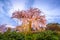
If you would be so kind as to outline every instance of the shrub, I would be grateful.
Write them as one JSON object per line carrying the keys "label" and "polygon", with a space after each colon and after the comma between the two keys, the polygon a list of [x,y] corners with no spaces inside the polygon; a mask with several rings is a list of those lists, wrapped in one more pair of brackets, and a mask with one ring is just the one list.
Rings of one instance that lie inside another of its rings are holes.
{"label": "shrub", "polygon": [[12,32],[8,32],[8,31],[4,33],[5,34],[0,33],[0,40],[60,40],[60,33],[54,31],[46,30],[46,31],[35,33],[30,33],[30,32],[26,34],[25,33],[15,32],[16,31]]}

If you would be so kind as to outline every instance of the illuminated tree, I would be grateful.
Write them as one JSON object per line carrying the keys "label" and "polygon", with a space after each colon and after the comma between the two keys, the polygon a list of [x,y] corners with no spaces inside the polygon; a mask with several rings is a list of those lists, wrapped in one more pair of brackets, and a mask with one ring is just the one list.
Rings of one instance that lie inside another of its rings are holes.
{"label": "illuminated tree", "polygon": [[40,30],[40,28],[46,27],[46,22],[45,15],[40,15],[43,13],[37,8],[31,8],[28,10],[17,11],[12,14],[12,18],[16,18],[22,21],[22,23],[21,27],[25,29],[26,30],[36,30],[34,31],[39,30]]}
{"label": "illuminated tree", "polygon": [[2,24],[1,26],[0,24],[0,33],[3,33],[7,31],[6,24]]}

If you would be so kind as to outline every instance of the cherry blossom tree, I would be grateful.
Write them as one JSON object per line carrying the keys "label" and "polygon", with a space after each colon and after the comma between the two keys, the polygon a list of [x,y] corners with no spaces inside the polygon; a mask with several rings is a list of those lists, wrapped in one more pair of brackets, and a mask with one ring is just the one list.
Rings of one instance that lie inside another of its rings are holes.
{"label": "cherry blossom tree", "polygon": [[[22,23],[21,27],[24,27],[24,29],[32,30],[36,30],[34,31],[39,30],[40,30],[40,28],[46,27],[46,22],[45,15],[41,15],[43,12],[37,8],[31,8],[28,10],[17,11],[12,14],[12,18],[14,18],[18,19],[22,21]],[[28,29],[28,27],[29,27],[29,28]]]}

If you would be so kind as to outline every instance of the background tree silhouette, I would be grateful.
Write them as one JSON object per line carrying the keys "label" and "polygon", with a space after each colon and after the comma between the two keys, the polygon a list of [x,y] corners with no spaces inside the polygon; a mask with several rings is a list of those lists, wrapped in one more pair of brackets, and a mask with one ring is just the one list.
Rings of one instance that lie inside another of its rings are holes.
{"label": "background tree silhouette", "polygon": [[60,31],[60,24],[58,23],[51,23],[47,24],[47,28],[46,26],[47,30],[57,31]]}

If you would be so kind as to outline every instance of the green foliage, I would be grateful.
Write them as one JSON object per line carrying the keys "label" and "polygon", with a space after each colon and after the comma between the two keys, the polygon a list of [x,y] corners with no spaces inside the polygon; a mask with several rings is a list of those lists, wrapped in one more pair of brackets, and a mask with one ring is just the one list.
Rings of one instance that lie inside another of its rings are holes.
{"label": "green foliage", "polygon": [[56,32],[48,31],[50,30],[42,32],[35,34],[33,34],[34,38],[34,40],[59,40],[58,36],[55,34],[54,33]]}
{"label": "green foliage", "polygon": [[31,32],[26,34],[24,33],[17,32],[13,31],[14,32],[8,32],[8,31],[4,33],[5,34],[0,33],[0,40],[60,40],[60,33],[54,31],[46,30],[46,31],[35,33],[31,33]]}
{"label": "green foliage", "polygon": [[22,33],[12,32],[8,32],[10,33],[6,32],[3,34],[4,36],[3,40],[24,40],[24,35]]}
{"label": "green foliage", "polygon": [[3,40],[3,36],[1,32],[0,35],[0,40]]}
{"label": "green foliage", "polygon": [[33,40],[32,35],[32,33],[27,33],[25,36],[25,40]]}

